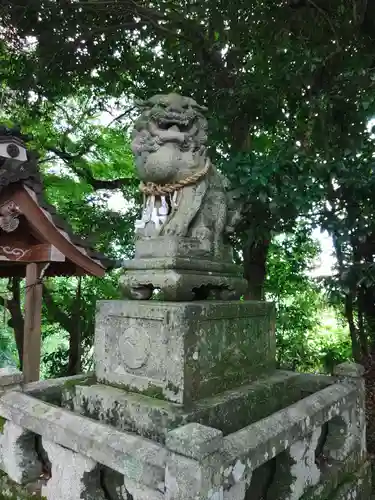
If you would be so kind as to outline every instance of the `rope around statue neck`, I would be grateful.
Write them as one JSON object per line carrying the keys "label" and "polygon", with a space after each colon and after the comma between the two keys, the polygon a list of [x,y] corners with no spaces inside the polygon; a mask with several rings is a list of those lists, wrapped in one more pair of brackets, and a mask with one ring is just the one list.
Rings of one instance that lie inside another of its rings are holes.
{"label": "rope around statue neck", "polygon": [[144,195],[149,196],[164,196],[172,193],[179,190],[188,185],[194,184],[202,178],[207,174],[210,168],[211,164],[209,160],[206,160],[205,166],[202,170],[195,173],[182,180],[172,184],[157,184],[150,182],[145,184],[143,183],[140,184],[140,190]]}

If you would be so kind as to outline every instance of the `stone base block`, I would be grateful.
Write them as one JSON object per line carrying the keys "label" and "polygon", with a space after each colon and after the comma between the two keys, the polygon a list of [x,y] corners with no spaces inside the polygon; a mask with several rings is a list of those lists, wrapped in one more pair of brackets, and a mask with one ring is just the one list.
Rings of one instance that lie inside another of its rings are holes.
{"label": "stone base block", "polygon": [[152,398],[104,385],[76,385],[69,390],[69,395],[65,399],[71,402],[70,408],[76,412],[99,421],[113,426],[119,430],[133,432],[153,440],[163,443],[167,432],[190,422],[197,422],[201,424],[219,429],[226,435],[236,431],[298,401],[308,393],[324,387],[329,383],[324,379],[321,387],[310,387],[310,380],[303,375],[291,372],[277,371],[272,375],[261,379],[253,383],[197,402],[187,409],[177,404]]}
{"label": "stone base block", "polygon": [[[147,264],[148,269],[136,269],[127,271],[120,279],[120,285],[125,297],[133,299],[146,300],[151,298],[155,289],[161,292],[163,300],[172,301],[181,301],[204,300],[212,298],[216,298],[220,300],[239,300],[246,290],[246,283],[244,279],[234,275],[218,273],[211,269],[214,267],[212,262],[202,263],[209,272],[199,272],[195,270],[175,269],[172,258],[167,268],[166,262],[154,262],[155,268],[150,270],[150,261],[145,261],[145,268]],[[134,264],[141,266],[140,261],[134,261]],[[185,266],[189,263],[187,258]]]}
{"label": "stone base block", "polygon": [[98,305],[95,339],[96,374],[98,381],[132,391],[186,405],[198,400],[250,382],[275,369],[275,349],[273,305],[265,302],[227,302],[221,301],[187,302],[127,301],[101,301]]}
{"label": "stone base block", "polygon": [[[136,240],[135,245],[135,259],[174,258],[178,257],[183,258],[195,259],[199,261],[201,259],[209,259],[213,257],[211,250],[211,244],[204,240],[188,237],[175,237],[170,235],[164,236],[159,235],[152,237],[142,237]],[[223,245],[221,249],[221,253],[218,257],[220,262],[227,262],[231,263],[233,260],[233,253],[230,245]],[[126,261],[127,265],[132,261]]]}
{"label": "stone base block", "polygon": [[218,254],[214,255],[208,251],[204,241],[192,238],[173,238],[161,236],[150,238],[142,238],[136,242],[135,259],[124,261],[123,266],[126,271],[120,279],[120,286],[125,296],[133,299],[146,300],[151,298],[155,290],[161,291],[163,300],[176,301],[205,300],[213,297],[220,300],[227,300],[238,299],[246,292],[247,284],[242,269],[233,263],[230,247],[223,246]]}

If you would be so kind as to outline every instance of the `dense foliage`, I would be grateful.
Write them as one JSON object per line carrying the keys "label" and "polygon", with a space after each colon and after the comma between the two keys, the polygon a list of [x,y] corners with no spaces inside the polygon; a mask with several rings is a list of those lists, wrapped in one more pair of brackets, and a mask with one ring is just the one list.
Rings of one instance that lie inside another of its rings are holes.
{"label": "dense foliage", "polygon": [[320,252],[319,244],[311,238],[305,226],[300,224],[293,234],[285,234],[275,238],[270,245],[267,265],[268,273],[265,285],[267,298],[276,304],[276,324],[277,358],[280,367],[292,370],[313,371],[324,371],[331,373],[335,365],[351,358],[351,347],[347,329],[340,322],[335,309],[329,307],[322,287],[311,275]]}

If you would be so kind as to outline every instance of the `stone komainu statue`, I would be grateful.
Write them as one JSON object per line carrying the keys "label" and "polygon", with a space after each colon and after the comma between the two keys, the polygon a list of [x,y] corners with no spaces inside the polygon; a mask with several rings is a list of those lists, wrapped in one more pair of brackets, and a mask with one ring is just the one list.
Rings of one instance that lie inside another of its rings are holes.
{"label": "stone komainu statue", "polygon": [[237,216],[229,210],[229,200],[225,190],[225,180],[210,162],[206,149],[207,135],[207,121],[203,114],[206,109],[196,103],[193,99],[174,94],[155,96],[138,104],[142,112],[135,124],[132,139],[132,147],[144,197],[142,218],[136,222],[136,232],[139,237],[170,235],[170,236],[195,238],[203,242],[213,256],[219,257],[226,234],[230,232]]}
{"label": "stone komainu statue", "polygon": [[239,298],[246,286],[239,269],[233,263],[232,250],[226,239],[236,220],[237,212],[230,210],[230,200],[225,189],[225,180],[211,163],[207,153],[207,121],[202,113],[206,110],[192,99],[173,94],[155,96],[139,105],[142,113],[135,123],[132,140],[132,148],[144,198],[142,216],[136,223],[135,259],[124,261],[124,273],[120,279],[120,286],[124,294],[134,299],[146,300],[152,297],[155,290],[159,291],[163,300],[178,301],[203,300],[210,297],[222,299]]}

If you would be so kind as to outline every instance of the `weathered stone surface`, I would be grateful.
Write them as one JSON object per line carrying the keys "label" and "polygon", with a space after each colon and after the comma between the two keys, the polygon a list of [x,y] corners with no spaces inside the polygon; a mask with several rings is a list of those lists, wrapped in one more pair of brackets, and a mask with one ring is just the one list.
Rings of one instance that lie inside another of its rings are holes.
{"label": "weathered stone surface", "polygon": [[140,259],[126,260],[127,270],[149,271],[151,275],[153,271],[162,271],[166,272],[167,270],[192,271],[198,273],[214,274],[218,276],[227,276],[228,280],[231,276],[237,278],[241,277],[242,271],[238,266],[230,262],[213,261],[202,258],[196,261],[190,257],[182,257],[176,256],[178,257]]}
{"label": "weathered stone surface", "polygon": [[364,369],[361,365],[354,363],[347,362],[339,365],[335,368],[334,374],[341,383],[350,385],[355,389],[357,397],[355,406],[350,409],[350,415],[343,415],[346,419],[345,424],[350,435],[350,439],[363,458],[365,458],[367,454],[366,443],[366,421],[365,408],[366,404],[365,387],[365,382],[363,377]]}
{"label": "weathered stone surface", "polygon": [[[339,364],[333,377],[292,374],[275,370],[274,309],[269,303],[236,301],[246,286],[241,270],[234,265],[228,237],[240,215],[227,196],[225,180],[210,162],[206,152],[206,123],[202,108],[191,99],[171,94],[152,98],[141,105],[143,113],[136,123],[132,143],[144,198],[143,217],[136,223],[137,237],[134,260],[123,263],[127,270],[122,279],[122,287],[140,301],[131,303],[122,301],[101,303],[96,330],[96,380],[79,377],[29,384],[22,388],[29,394],[13,391],[21,388],[22,376],[19,372],[0,371],[0,414],[8,420],[0,437],[4,468],[20,481],[27,481],[35,475],[30,462],[40,468],[38,457],[47,471],[52,461],[52,477],[42,490],[49,500],[261,500],[368,500],[371,486],[366,450],[365,419],[365,393],[362,367],[351,363]],[[156,288],[155,301],[143,302],[151,298]],[[40,401],[54,402],[58,407]]]}
{"label": "weathered stone surface", "polygon": [[[206,258],[188,257],[168,257],[166,258],[153,258],[129,260],[122,263],[127,272],[120,278],[120,285],[126,296],[135,299],[150,299],[155,288],[161,292],[161,299],[169,301],[181,301],[204,300],[208,298],[227,300],[239,300],[247,288],[247,284],[243,277],[241,268],[230,262],[224,262],[220,260],[214,261]],[[149,294],[138,296],[142,291]]]}
{"label": "weathered stone surface", "polygon": [[369,462],[364,462],[358,459],[358,455],[353,455],[344,462],[331,462],[328,467],[323,468],[321,480],[318,485],[308,490],[301,498],[301,500],[369,500],[371,498],[371,466]]}
{"label": "weathered stone surface", "polygon": [[83,415],[113,426],[119,430],[133,432],[153,440],[164,442],[165,432],[181,424],[185,418],[182,409],[179,405],[129,392],[109,386],[102,385],[82,386],[77,385],[75,389],[75,395],[73,399],[74,411]]}
{"label": "weathered stone surface", "polygon": [[154,288],[162,291],[162,300],[177,301],[204,300],[213,292],[218,299],[239,299],[246,289],[246,283],[239,268],[233,266],[232,252],[228,239],[240,217],[240,209],[226,190],[227,181],[212,165],[206,151],[206,136],[207,121],[198,105],[192,99],[173,94],[152,97],[142,105],[142,114],[135,124],[132,145],[144,200],[141,219],[136,221],[136,260],[123,262],[127,271],[120,280],[120,286],[126,295],[134,299],[147,300],[152,296]]}
{"label": "weathered stone surface", "polygon": [[333,495],[331,495],[332,500],[369,500],[371,497],[372,488],[371,469],[371,464],[367,461],[357,472],[346,478],[346,480],[337,490]]}
{"label": "weathered stone surface", "polygon": [[356,448],[358,431],[355,404],[353,407],[345,410],[341,413],[341,415],[334,418],[328,422],[328,430],[323,452],[325,456],[333,459],[334,460],[344,461],[353,451],[359,451],[358,446]]}
{"label": "weathered stone surface", "polygon": [[21,385],[23,381],[23,374],[19,370],[10,367],[0,368],[0,395],[6,391],[11,390],[21,390]]}
{"label": "weathered stone surface", "polygon": [[167,462],[165,481],[165,500],[181,500],[191,498],[216,500],[223,499],[223,475],[222,458],[220,453],[223,443],[223,437],[221,432],[215,429],[192,423],[172,431],[167,435],[166,446],[170,451]]}
{"label": "weathered stone surface", "polygon": [[313,432],[304,438],[295,442],[283,453],[278,456],[276,460],[276,470],[273,484],[271,488],[268,492],[267,500],[299,500],[308,489],[318,484],[321,476],[321,470],[317,467],[315,453],[322,430],[322,427],[316,427]]}
{"label": "weathered stone surface", "polygon": [[43,439],[43,446],[47,454],[52,465],[51,477],[42,489],[42,495],[49,500],[75,500],[84,498],[86,500],[106,500],[104,493],[100,486],[100,471],[97,463],[89,458],[51,442]]}
{"label": "weathered stone surface", "polygon": [[2,470],[7,473],[10,478],[17,483],[24,484],[38,479],[42,471],[42,466],[36,453],[35,436],[34,434],[10,421],[6,421],[1,438],[1,452]]}
{"label": "weathered stone surface", "polygon": [[168,458],[165,477],[165,500],[185,500],[189,499],[206,500],[222,500],[224,492],[223,487],[223,469],[221,465],[221,459],[220,455],[215,454],[199,462],[190,458],[171,452]]}
{"label": "weathered stone surface", "polygon": [[72,399],[72,392],[75,385],[90,383],[94,384],[96,380],[93,373],[90,373],[82,375],[77,375],[69,377],[63,377],[56,379],[41,380],[23,385],[23,391],[24,393],[46,402],[60,406],[72,408],[71,397]]}
{"label": "weathered stone surface", "polygon": [[[356,394],[354,389],[345,385],[335,384],[292,405],[268,417],[224,438],[224,447],[226,455],[227,466],[232,468],[239,459],[245,467],[245,473],[250,472],[282,452],[289,449],[293,443],[302,439],[307,435],[309,430],[314,430],[341,413],[350,406],[355,405]],[[227,480],[231,485],[231,477]]]}
{"label": "weathered stone surface", "polygon": [[[321,390],[337,382],[337,380],[331,376],[319,374],[303,373],[298,373],[298,385],[300,386],[302,398],[301,399]],[[291,372],[284,371],[283,372],[289,373]]]}
{"label": "weathered stone surface", "polygon": [[334,371],[334,375],[340,377],[340,378],[345,377],[359,378],[363,377],[365,370],[363,366],[362,365],[351,362],[346,362],[335,366]]}
{"label": "weathered stone surface", "polygon": [[[188,407],[184,408],[177,404],[149,397],[104,385],[77,385],[73,387],[75,394],[72,400],[74,404],[74,411],[122,430],[135,432],[143,436],[164,443],[166,432],[187,423],[194,422],[220,429],[225,435],[234,432],[283,408],[298,401],[305,396],[305,392],[310,393],[312,385],[310,379],[293,372],[276,371],[273,375],[261,378],[253,383],[207,398],[198,401]],[[319,376],[317,376],[313,388],[319,387]],[[324,388],[327,379],[323,377]],[[334,379],[330,378],[330,384],[334,383]]]}
{"label": "weathered stone surface", "polygon": [[99,303],[97,316],[95,345],[96,375],[101,382],[121,386],[127,389],[179,403],[187,403],[248,383],[266,372],[275,369],[275,343],[273,327],[273,305],[263,302],[223,302],[215,301],[184,303],[161,303],[154,301],[104,301]]}
{"label": "weathered stone surface", "polygon": [[[164,500],[164,490],[163,492],[155,490],[141,484],[131,481],[127,481],[126,486],[127,491],[131,496],[132,500]],[[127,500],[126,496],[124,500]],[[163,486],[163,491],[164,489],[164,483]]]}
{"label": "weathered stone surface", "polygon": [[54,379],[41,380],[34,382],[28,383],[23,386],[23,392],[32,396],[42,399],[46,397],[47,401],[50,396],[55,400],[58,393],[61,397],[62,390],[72,387],[77,384],[82,384],[89,380],[95,383],[95,378],[94,373],[89,373],[83,374],[66,377],[62,377]]}
{"label": "weathered stone surface", "polygon": [[210,253],[204,245],[202,245],[201,241],[195,238],[178,238],[170,236],[157,236],[159,237],[141,238],[137,239],[135,246],[135,259],[176,258],[186,258],[190,259],[193,256],[199,259],[210,257]]}
{"label": "weathered stone surface", "polygon": [[18,392],[8,392],[0,400],[0,415],[5,415],[7,419],[41,436],[47,440],[79,453],[124,475],[126,479],[141,483],[155,489],[164,479],[164,469],[167,453],[165,449],[159,445],[136,435],[118,431],[112,428],[40,401],[29,396]]}
{"label": "weathered stone surface", "polygon": [[201,460],[207,456],[220,449],[223,445],[223,433],[216,429],[208,427],[195,423],[191,423],[169,432],[166,439],[166,446],[169,450],[184,456],[198,460]]}

